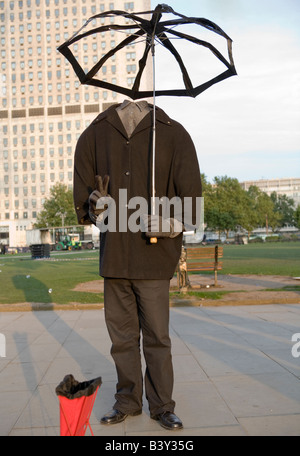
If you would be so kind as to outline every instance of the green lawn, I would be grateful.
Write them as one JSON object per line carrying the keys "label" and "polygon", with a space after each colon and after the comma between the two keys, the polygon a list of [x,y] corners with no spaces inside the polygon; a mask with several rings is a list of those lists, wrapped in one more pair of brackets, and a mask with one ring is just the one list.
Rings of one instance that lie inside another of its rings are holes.
{"label": "green lawn", "polygon": [[300,242],[275,242],[271,243],[256,244],[240,245],[224,245],[223,271],[220,273],[227,274],[249,274],[272,275],[295,276],[300,276]]}
{"label": "green lawn", "polygon": [[[72,291],[77,284],[99,279],[99,251],[84,251],[76,253],[71,252],[51,253],[51,260],[32,260],[29,254],[16,256],[10,255],[0,256],[0,277],[1,281],[0,294],[0,303],[17,303],[26,302],[53,303],[63,304],[72,302],[85,303],[94,303],[103,302],[103,294],[76,292]],[[223,269],[220,274],[265,274],[289,276],[300,276],[300,243],[296,242],[286,243],[254,244],[244,245],[224,245]],[[51,288],[53,293],[48,293]]]}
{"label": "green lawn", "polygon": [[80,283],[99,279],[99,252],[95,251],[75,254],[66,253],[51,254],[51,260],[34,260],[25,256],[21,257],[11,256],[0,257],[0,276],[1,280],[0,299],[0,303],[19,303],[24,302],[55,303],[62,304],[72,302],[95,303],[103,301],[103,295],[99,294],[78,292],[72,291],[75,286]]}

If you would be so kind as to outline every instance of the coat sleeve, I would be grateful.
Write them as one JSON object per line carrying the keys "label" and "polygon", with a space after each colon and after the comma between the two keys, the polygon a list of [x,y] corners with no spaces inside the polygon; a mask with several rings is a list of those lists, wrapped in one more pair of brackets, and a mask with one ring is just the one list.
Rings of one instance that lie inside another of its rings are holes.
{"label": "coat sleeve", "polygon": [[95,159],[95,150],[90,127],[82,133],[82,134],[79,138],[76,146],[74,160],[74,170],[73,193],[74,202],[78,223],[83,225],[92,224],[92,222],[89,217],[89,204],[88,200],[90,195],[94,189],[96,172]]}
{"label": "coat sleeve", "polygon": [[188,132],[182,126],[178,130],[178,135],[176,143],[176,147],[174,161],[174,173],[173,171],[174,184],[177,196],[181,199],[182,209],[181,220],[186,230],[194,230],[200,225],[202,197],[202,187],[200,169],[196,150],[193,142]]}

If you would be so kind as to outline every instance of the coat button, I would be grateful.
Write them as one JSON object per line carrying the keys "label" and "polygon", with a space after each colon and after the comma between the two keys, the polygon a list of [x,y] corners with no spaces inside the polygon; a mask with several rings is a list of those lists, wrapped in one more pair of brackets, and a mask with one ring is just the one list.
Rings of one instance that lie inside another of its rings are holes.
{"label": "coat button", "polygon": [[129,170],[128,172],[127,170],[125,173],[126,176],[129,176],[130,174]]}
{"label": "coat button", "polygon": [[125,143],[128,145],[131,143],[128,141]]}

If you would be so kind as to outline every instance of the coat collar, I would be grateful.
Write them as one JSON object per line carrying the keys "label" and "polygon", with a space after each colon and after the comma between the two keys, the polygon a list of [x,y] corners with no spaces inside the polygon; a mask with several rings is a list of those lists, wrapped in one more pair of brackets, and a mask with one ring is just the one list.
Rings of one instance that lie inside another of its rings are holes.
{"label": "coat collar", "polygon": [[[125,129],[116,110],[122,104],[115,104],[97,116],[97,118],[92,122],[95,124],[105,120],[115,127],[121,134],[127,138],[127,134]],[[151,110],[138,125],[134,131],[131,137],[135,135],[139,132],[145,129],[151,128],[153,123],[153,105],[149,103]],[[172,121],[169,117],[163,110],[156,106],[156,121],[163,123],[169,126],[172,126]]]}

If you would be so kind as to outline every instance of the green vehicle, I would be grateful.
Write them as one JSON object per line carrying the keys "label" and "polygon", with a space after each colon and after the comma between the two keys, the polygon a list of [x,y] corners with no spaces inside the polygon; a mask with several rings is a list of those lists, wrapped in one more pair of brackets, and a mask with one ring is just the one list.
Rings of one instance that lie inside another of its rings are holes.
{"label": "green vehicle", "polygon": [[66,236],[62,236],[60,240],[55,244],[55,250],[59,251],[64,250],[72,250],[81,249],[82,245],[81,241],[80,240],[76,240],[77,236],[73,236],[65,235]]}

